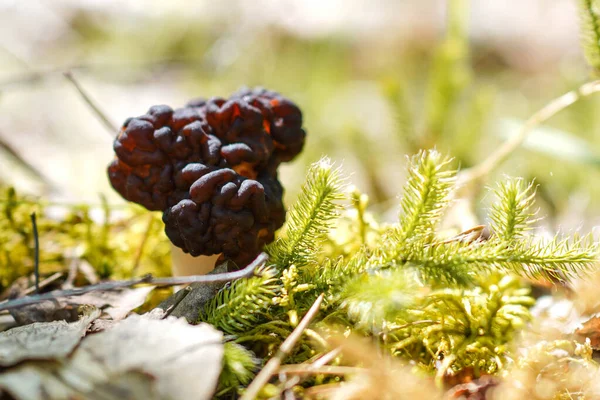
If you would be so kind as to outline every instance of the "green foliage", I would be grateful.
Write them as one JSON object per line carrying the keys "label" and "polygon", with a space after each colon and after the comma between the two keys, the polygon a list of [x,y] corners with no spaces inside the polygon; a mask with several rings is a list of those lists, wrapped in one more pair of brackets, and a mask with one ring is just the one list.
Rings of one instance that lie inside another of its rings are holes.
{"label": "green foliage", "polygon": [[[558,235],[548,241],[535,236],[534,186],[519,179],[508,179],[497,186],[489,217],[492,235],[486,239],[466,234],[450,237],[441,228],[445,212],[451,205],[457,177],[450,160],[434,150],[420,152],[409,160],[407,177],[397,222],[390,226],[380,226],[369,213],[367,197],[354,188],[346,200],[350,205],[342,212],[341,174],[325,159],[310,167],[302,192],[289,214],[280,238],[268,248],[270,262],[250,278],[235,281],[223,288],[205,307],[199,318],[229,335],[218,392],[219,398],[234,397],[248,385],[257,366],[275,353],[282,341],[287,338],[320,294],[326,294],[320,311],[285,362],[302,363],[313,359],[327,349],[327,336],[339,330],[369,337],[392,356],[413,361],[421,369],[440,376],[458,374],[468,368],[476,375],[501,372],[511,358],[511,345],[518,332],[532,319],[528,308],[534,303],[527,284],[518,276],[563,281],[582,274],[597,259],[597,245],[590,236],[566,238]],[[4,238],[13,240],[3,242],[3,262],[12,268],[2,270],[7,281],[21,273],[15,266],[31,271],[31,231],[28,223],[31,210],[38,211],[44,268],[51,266],[48,257],[55,256],[57,269],[64,269],[70,253],[77,249],[79,259],[91,263],[100,274],[130,275],[134,267],[120,271],[107,268],[122,264],[146,246],[141,264],[166,263],[162,252],[168,253],[168,244],[158,232],[161,227],[154,215],[134,210],[126,222],[113,222],[112,211],[105,203],[100,223],[92,217],[92,209],[83,206],[71,207],[67,215],[59,221],[47,218],[43,205],[19,197],[9,189],[3,207]],[[21,265],[11,260],[18,254]]]}
{"label": "green foliage", "polygon": [[[390,106],[396,125],[397,135],[411,154],[422,149],[438,148],[451,153],[457,158],[462,167],[468,167],[479,161],[478,150],[493,103],[495,90],[487,84],[479,84],[475,82],[469,45],[469,25],[470,3],[464,0],[449,0],[446,9],[446,34],[433,49],[431,56],[431,66],[425,78],[425,97],[418,108],[413,105],[414,99],[421,98],[420,91],[415,93],[409,89],[414,78],[397,73],[392,77],[387,77],[382,84],[382,94]],[[356,152],[360,154],[360,148]]]}
{"label": "green foliage", "polygon": [[469,49],[468,44],[468,32],[467,28],[468,2],[464,0],[450,0],[448,6],[448,27],[446,37],[439,46],[434,55],[433,63],[428,94],[425,134],[426,142],[426,147],[430,147],[439,142],[445,127],[459,98],[471,79],[471,72],[468,60]]}
{"label": "green foliage", "polygon": [[491,222],[491,229],[497,237],[509,244],[513,243],[527,232],[535,221],[533,218],[534,214],[531,210],[535,196],[535,191],[532,184],[525,186],[523,179],[511,179],[499,184],[496,191],[498,200],[492,207],[492,211],[490,216]]}
{"label": "green foliage", "polygon": [[223,364],[223,368],[219,377],[219,382],[216,396],[220,396],[238,389],[250,383],[255,374],[254,372],[258,365],[259,361],[254,354],[242,346],[233,342],[226,342],[224,345]]}
{"label": "green foliage", "polygon": [[414,303],[418,288],[414,277],[408,276],[407,271],[400,269],[394,270],[384,270],[371,274],[359,274],[345,284],[340,296],[343,300],[342,307],[347,310],[349,318],[357,322],[357,326],[375,330],[384,329],[387,322],[392,321]]}
{"label": "green foliage", "polygon": [[3,190],[5,201],[0,202],[0,206],[2,217],[0,221],[0,288],[6,288],[16,279],[21,276],[27,275],[33,271],[33,238],[31,224],[29,215],[33,212],[39,213],[39,207],[35,205],[22,203],[13,188],[7,188]]}
{"label": "green foliage", "polygon": [[[501,372],[511,357],[510,346],[516,335],[531,319],[529,308],[533,303],[528,287],[518,275],[537,279],[566,280],[582,274],[597,259],[597,246],[589,236],[543,240],[532,235],[536,216],[534,205],[534,187],[520,179],[509,179],[497,186],[489,217],[492,234],[487,240],[465,234],[449,238],[441,228],[445,212],[452,204],[456,175],[450,160],[434,150],[420,152],[409,160],[407,178],[397,223],[381,227],[368,212],[366,197],[354,188],[346,200],[350,205],[342,212],[341,174],[325,159],[310,167],[302,192],[289,214],[280,238],[268,248],[270,262],[250,278],[235,281],[223,288],[207,305],[199,317],[229,335],[219,389],[219,397],[235,397],[251,380],[256,367],[274,354],[281,342],[287,338],[320,294],[326,294],[320,311],[285,362],[302,363],[315,358],[327,348],[326,337],[340,329],[371,338],[393,356],[414,361],[422,370],[453,375],[468,368],[476,374]],[[4,241],[2,262],[11,267],[2,271],[7,282],[32,268],[31,231],[28,223],[31,210],[39,214],[43,267],[48,269],[54,256],[56,269],[64,269],[71,253],[77,249],[79,259],[92,264],[100,274],[130,275],[134,267],[118,271],[111,268],[123,264],[145,244],[141,265],[167,265],[168,244],[159,232],[161,226],[154,215],[134,210],[125,222],[113,222],[110,207],[103,205],[101,222],[92,217],[92,209],[83,206],[71,207],[60,221],[47,218],[43,205],[17,196],[9,189],[3,206]],[[22,264],[13,263],[16,255]]]}
{"label": "green foliage", "polygon": [[391,242],[399,243],[402,247],[396,250],[408,249],[413,243],[424,240],[430,240],[434,233],[434,229],[441,219],[444,211],[449,201],[449,195],[455,181],[455,171],[448,169],[449,160],[443,157],[436,151],[422,151],[410,161],[408,169],[408,178],[404,188],[404,195],[400,203],[401,211],[398,225],[392,230],[389,238]]}
{"label": "green foliage", "polygon": [[595,0],[579,0],[579,5],[581,25],[582,46],[587,60],[591,67],[593,67],[597,74],[600,70],[600,11],[598,2]]}
{"label": "green foliage", "polygon": [[476,374],[500,372],[510,356],[509,348],[512,340],[531,318],[528,308],[535,302],[529,295],[529,288],[517,275],[541,279],[565,280],[583,273],[597,258],[597,247],[589,237],[560,238],[545,241],[530,235],[535,221],[533,184],[525,184],[521,179],[510,179],[500,184],[495,191],[498,198],[489,213],[493,234],[487,239],[466,235],[449,238],[439,228],[446,209],[450,207],[456,175],[448,159],[433,150],[421,152],[410,160],[398,223],[383,229],[370,222],[364,197],[355,190],[350,199],[350,206],[341,216],[335,200],[340,198],[337,172],[321,161],[310,168],[302,193],[288,217],[282,238],[269,248],[272,264],[251,278],[237,281],[221,291],[201,319],[234,336],[236,343],[250,346],[259,357],[268,357],[287,336],[321,293],[325,294],[320,313],[313,322],[321,334],[314,330],[299,339],[297,350],[286,360],[291,363],[305,362],[322,349],[324,338],[334,327],[375,338],[393,355],[416,361],[424,369],[431,371],[440,363],[449,375],[471,367]]}
{"label": "green foliage", "polygon": [[308,173],[308,178],[304,185],[297,201],[289,212],[285,229],[286,235],[278,239],[266,249],[274,264],[283,268],[292,265],[303,266],[315,260],[319,246],[324,240],[332,221],[337,215],[338,207],[334,201],[341,199],[339,172],[326,157],[312,165]]}
{"label": "green foliage", "polygon": [[276,271],[271,268],[264,268],[259,270],[255,276],[246,280],[238,280],[233,282],[227,287],[219,292],[211,301],[206,308],[205,313],[201,316],[201,320],[208,322],[227,333],[234,334],[244,332],[253,326],[265,320],[268,312],[279,289],[277,285]]}
{"label": "green foliage", "polygon": [[33,271],[33,236],[30,214],[36,211],[40,244],[40,272],[44,275],[67,270],[74,263],[89,263],[101,278],[123,278],[148,273],[165,276],[170,270],[169,243],[163,232],[159,215],[145,213],[139,208],[130,208],[120,211],[123,217],[116,221],[113,215],[114,211],[103,201],[100,208],[94,209],[87,205],[46,204],[37,199],[19,195],[13,188],[0,188],[0,211],[3,216],[0,220],[0,290],[6,288],[18,277],[30,275]]}
{"label": "green foliage", "polygon": [[403,356],[418,362],[427,369],[432,369],[436,360],[443,360],[444,366],[448,373],[456,373],[465,368],[470,367],[485,374],[496,373],[504,364],[508,355],[508,346],[517,331],[523,328],[531,318],[528,308],[535,302],[529,295],[529,290],[513,277],[495,275],[473,289],[465,289],[450,288],[437,290],[419,297],[409,312],[405,312],[390,325],[389,332],[386,336],[386,346],[394,355]]}

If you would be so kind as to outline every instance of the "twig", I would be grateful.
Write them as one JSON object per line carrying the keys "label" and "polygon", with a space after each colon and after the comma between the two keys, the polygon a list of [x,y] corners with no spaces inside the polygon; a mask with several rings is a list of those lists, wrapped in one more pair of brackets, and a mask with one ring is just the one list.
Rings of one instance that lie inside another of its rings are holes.
{"label": "twig", "polygon": [[298,374],[302,375],[307,374],[317,374],[340,375],[355,374],[361,372],[366,369],[358,367],[342,366],[330,366],[312,367],[311,365],[299,364],[292,364],[290,365],[284,365],[279,368],[279,372],[287,374]]}
{"label": "twig", "polygon": [[157,286],[171,286],[195,283],[210,283],[227,282],[251,276],[258,267],[266,262],[268,257],[265,253],[261,253],[255,260],[242,270],[237,271],[211,275],[202,275],[175,277],[154,278],[150,275],[130,280],[116,281],[106,282],[93,285],[65,290],[59,290],[33,296],[28,296],[8,301],[0,305],[0,311],[18,308],[28,305],[35,304],[48,300],[54,300],[61,297],[79,296],[94,291],[99,291],[114,290],[134,286],[140,284],[149,284]]}
{"label": "twig", "polygon": [[498,149],[479,164],[462,172],[459,176],[459,183],[466,186],[470,186],[470,184],[480,182],[487,177],[487,175],[507,159],[523,142],[532,130],[559,112],[573,104],[580,99],[600,91],[600,80],[585,83],[577,89],[569,92],[555,99],[531,116],[525,123],[518,134],[505,142]]}
{"label": "twig", "polygon": [[337,347],[324,355],[317,360],[313,363],[310,365],[314,367],[319,367],[323,366],[327,364],[333,360],[340,354],[342,349],[341,347]]}
{"label": "twig", "polygon": [[32,226],[34,239],[34,266],[35,288],[35,293],[39,293],[39,236],[37,226],[36,218],[36,214],[34,211],[30,216],[32,222]]}
{"label": "twig", "polygon": [[[320,368],[324,366],[336,358],[340,354],[342,349],[341,347],[338,347],[323,355],[312,363],[308,364],[307,369],[311,370]],[[285,390],[288,390],[302,381],[300,376],[294,376],[293,378],[288,380],[285,384]],[[281,367],[280,369],[280,373],[285,373]]]}
{"label": "twig", "polygon": [[315,301],[298,325],[282,344],[276,354],[269,360],[265,366],[248,387],[247,389],[241,398],[241,400],[250,400],[255,399],[258,393],[264,385],[268,382],[271,377],[279,368],[282,362],[291,351],[301,336],[303,332],[318,312],[321,303],[325,294],[321,294]]}
{"label": "twig", "polygon": [[23,295],[27,295],[38,292],[40,288],[41,289],[42,289],[50,284],[54,282],[63,276],[63,273],[59,272],[57,272],[39,282],[38,287],[31,287],[27,289],[23,292]]}
{"label": "twig", "polygon": [[[61,272],[57,272],[39,282],[39,289],[42,289],[47,286],[51,284],[62,277],[64,274]],[[23,291],[22,295],[24,296],[32,294],[36,292],[36,286],[32,286]],[[0,300],[0,305],[7,303],[10,300],[2,300],[1,302]],[[4,311],[0,311],[0,313],[6,312],[8,310],[2,310]]]}
{"label": "twig", "polygon": [[92,110],[110,133],[112,137],[118,132],[118,128],[116,126],[106,115],[91,98],[78,82],[73,75],[71,71],[66,71],[63,75],[70,81],[86,103]]}
{"label": "twig", "polygon": [[49,185],[47,180],[41,172],[35,167],[25,160],[19,152],[12,146],[4,140],[5,139],[0,138],[0,149],[4,152],[8,153],[9,156],[14,158],[20,166],[24,168],[28,173],[34,176],[37,180],[41,182],[44,187],[48,187]]}

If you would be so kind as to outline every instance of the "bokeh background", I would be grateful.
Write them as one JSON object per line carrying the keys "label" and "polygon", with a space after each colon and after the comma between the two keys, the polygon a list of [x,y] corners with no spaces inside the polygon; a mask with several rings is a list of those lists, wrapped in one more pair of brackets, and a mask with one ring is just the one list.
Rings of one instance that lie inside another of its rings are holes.
{"label": "bokeh background", "polygon": [[[280,169],[289,202],[299,190],[307,165],[325,154],[342,164],[352,183],[370,195],[373,211],[383,214],[393,210],[403,182],[406,155],[431,146],[454,156],[462,169],[483,160],[529,116],[547,102],[591,79],[580,45],[577,0],[530,0],[524,1],[468,0],[254,0],[203,1],[63,0],[0,0],[0,183],[14,185],[17,190],[63,202],[97,203],[101,193],[114,205],[122,201],[111,189],[104,170],[111,158],[113,132],[109,132],[62,73],[69,71],[111,121],[118,126],[128,117],[143,114],[154,103],[178,107],[195,97],[227,96],[242,86],[263,86],[280,92],[297,102],[304,112],[308,138],[303,155]],[[539,202],[548,225],[565,230],[584,229],[600,225],[600,97],[590,97],[565,110],[531,135],[527,143],[494,173],[515,175],[537,180]]]}

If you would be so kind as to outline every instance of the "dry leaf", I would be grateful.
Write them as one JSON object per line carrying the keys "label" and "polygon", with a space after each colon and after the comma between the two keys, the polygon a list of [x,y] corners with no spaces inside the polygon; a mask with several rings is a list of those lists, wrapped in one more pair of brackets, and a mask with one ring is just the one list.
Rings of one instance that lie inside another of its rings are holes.
{"label": "dry leaf", "polygon": [[89,310],[79,321],[71,323],[60,321],[41,323],[35,323],[28,325],[14,328],[4,332],[0,332],[0,365],[4,367],[11,366],[28,359],[56,359],[68,356],[80,341],[92,321],[100,315],[100,311],[94,308]]}
{"label": "dry leaf", "polygon": [[93,305],[99,308],[103,308],[103,312],[108,314],[113,320],[117,321],[123,319],[134,309],[144,304],[147,296],[155,287],[153,286],[147,286],[134,289],[127,288],[119,290],[103,291],[92,292],[79,296],[68,297],[66,301],[72,304],[88,304]]}
{"label": "dry leaf", "polygon": [[0,314],[0,332],[7,330],[15,326],[16,322],[13,317],[9,314]]}
{"label": "dry leaf", "polygon": [[110,330],[87,337],[74,352],[71,358],[61,364],[53,363],[29,362],[0,375],[0,385],[18,400],[65,399],[76,398],[103,399],[210,399],[215,389],[220,372],[223,353],[222,334],[207,324],[189,325],[182,319],[169,318],[162,320],[154,320],[134,315],[120,322]]}
{"label": "dry leaf", "polygon": [[18,325],[26,325],[34,323],[42,323],[56,321],[76,322],[79,318],[79,305],[70,305],[61,300],[47,300],[38,303],[9,310],[10,313]]}
{"label": "dry leaf", "polygon": [[594,316],[587,321],[583,323],[583,326],[575,331],[576,334],[585,338],[589,338],[591,347],[595,350],[600,350],[600,316]]}
{"label": "dry leaf", "polygon": [[134,309],[144,304],[147,296],[156,287],[152,286],[148,286],[133,289],[127,288],[117,290],[99,291],[87,293],[79,296],[74,296],[45,301],[16,309],[9,310],[12,316],[13,316],[18,325],[25,325],[37,322],[47,322],[61,320],[76,321],[78,317],[78,306],[85,305],[91,305],[97,307],[110,316],[113,320],[118,321],[123,319]]}

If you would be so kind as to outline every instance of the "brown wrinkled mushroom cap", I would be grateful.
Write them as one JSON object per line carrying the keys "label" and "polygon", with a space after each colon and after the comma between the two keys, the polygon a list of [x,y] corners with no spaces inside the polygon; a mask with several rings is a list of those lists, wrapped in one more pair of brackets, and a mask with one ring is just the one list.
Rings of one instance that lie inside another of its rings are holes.
{"label": "brown wrinkled mushroom cap", "polygon": [[146,115],[126,120],[114,143],[116,157],[108,168],[109,179],[114,188],[126,199],[140,204],[152,211],[162,211],[166,234],[175,245],[195,256],[221,253],[241,267],[251,261],[274,236],[274,232],[284,223],[285,213],[282,201],[283,189],[277,178],[277,166],[292,159],[302,150],[306,134],[302,127],[302,113],[295,104],[277,93],[261,89],[239,91],[229,99],[195,100],[176,110],[164,105],[151,107]]}

